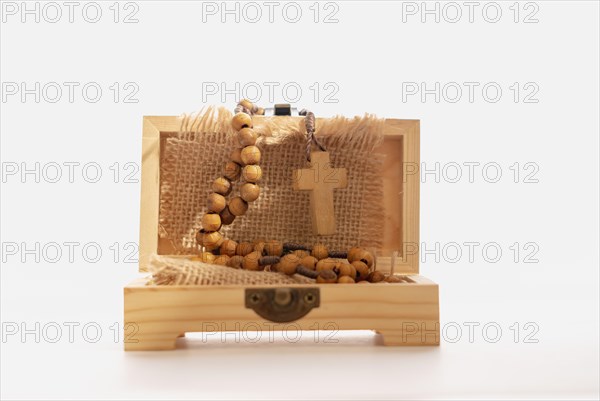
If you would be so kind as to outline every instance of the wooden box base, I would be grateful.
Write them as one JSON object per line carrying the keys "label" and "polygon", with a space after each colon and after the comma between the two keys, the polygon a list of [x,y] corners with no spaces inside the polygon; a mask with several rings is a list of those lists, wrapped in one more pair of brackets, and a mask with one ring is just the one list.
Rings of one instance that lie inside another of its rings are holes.
{"label": "wooden box base", "polygon": [[124,287],[125,350],[167,350],[176,348],[176,340],[187,332],[244,331],[280,330],[292,327],[304,330],[323,328],[339,330],[374,330],[382,335],[384,345],[440,345],[438,285],[420,275],[410,275],[411,283],[385,283],[358,285],[315,284],[309,286],[320,288],[320,306],[311,310],[305,317],[290,323],[274,323],[260,317],[251,309],[245,307],[245,286],[148,286],[144,278]]}

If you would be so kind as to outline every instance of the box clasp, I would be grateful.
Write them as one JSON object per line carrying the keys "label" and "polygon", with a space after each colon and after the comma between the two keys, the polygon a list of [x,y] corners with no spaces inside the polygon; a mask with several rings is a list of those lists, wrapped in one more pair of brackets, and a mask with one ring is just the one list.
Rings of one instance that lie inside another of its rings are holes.
{"label": "box clasp", "polygon": [[301,318],[320,305],[320,293],[319,288],[299,288],[283,287],[281,288],[247,288],[245,291],[245,306],[254,310],[257,314],[263,318],[273,322],[280,323],[291,322]]}

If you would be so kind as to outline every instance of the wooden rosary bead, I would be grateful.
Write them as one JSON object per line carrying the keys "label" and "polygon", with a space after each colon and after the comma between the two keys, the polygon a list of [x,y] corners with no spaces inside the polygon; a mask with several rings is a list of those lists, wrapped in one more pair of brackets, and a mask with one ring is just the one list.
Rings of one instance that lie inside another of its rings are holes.
{"label": "wooden rosary bead", "polygon": [[270,240],[265,243],[265,249],[267,253],[267,255],[274,256],[281,256],[283,253],[283,243],[279,241],[274,240]]}
{"label": "wooden rosary bead", "polygon": [[262,269],[259,263],[260,258],[262,255],[258,252],[254,251],[245,256],[242,265],[243,269],[255,271],[261,270]]}
{"label": "wooden rosary bead", "polygon": [[369,274],[368,279],[371,283],[376,283],[384,281],[385,277],[385,276],[382,272],[378,271],[374,271]]}
{"label": "wooden rosary bead", "polygon": [[261,153],[258,147],[254,146],[247,146],[243,148],[241,152],[241,156],[242,160],[245,165],[255,165],[259,163],[261,158]]}
{"label": "wooden rosary bead", "polygon": [[[296,255],[301,258],[303,258],[307,256],[310,256],[310,252],[309,252],[305,250],[300,250],[300,249],[298,250],[294,250],[294,251],[290,253],[292,253]],[[284,247],[284,252],[285,250],[285,245]]]}
{"label": "wooden rosary bead", "polygon": [[212,193],[208,195],[207,207],[209,212],[219,213],[220,212],[226,207],[226,200],[224,196],[220,194],[216,193]]}
{"label": "wooden rosary bead", "polygon": [[258,107],[256,113],[254,114],[260,115],[264,115],[265,113],[265,109],[260,107]]}
{"label": "wooden rosary bead", "polygon": [[369,274],[369,268],[364,262],[357,260],[351,263],[351,264],[355,269],[357,273],[357,280],[360,281],[367,280],[367,278]]}
{"label": "wooden rosary bead", "polygon": [[202,228],[206,231],[210,232],[211,231],[217,231],[220,229],[221,225],[221,219],[218,213],[206,213],[202,218],[201,225],[202,223]]}
{"label": "wooden rosary bead", "polygon": [[323,259],[318,261],[316,265],[316,271],[320,272],[326,270],[334,270],[338,262],[334,259],[332,259],[326,258],[328,259]]}
{"label": "wooden rosary bead", "polygon": [[225,164],[224,169],[224,173],[223,173],[226,178],[232,181],[233,181],[237,180],[240,176],[241,172],[241,167],[238,163],[231,161],[230,161]]}
{"label": "wooden rosary bead", "polygon": [[241,154],[242,148],[235,148],[230,155],[230,157],[231,161],[232,161],[240,165],[240,166],[243,165],[243,162],[241,158]]}
{"label": "wooden rosary bead", "polygon": [[318,273],[320,274],[317,277],[316,282],[319,283],[336,283],[338,278],[337,277],[337,276],[333,270],[324,270]]}
{"label": "wooden rosary bead", "polygon": [[216,257],[213,263],[214,264],[219,265],[226,266],[230,259],[231,258],[227,255],[220,255]]}
{"label": "wooden rosary bead", "polygon": [[252,102],[251,102],[247,99],[242,99],[242,100],[237,103],[251,112],[254,106]]}
{"label": "wooden rosary bead", "polygon": [[359,257],[361,252],[363,251],[362,248],[357,247],[353,247],[348,251],[347,258],[350,263],[361,259]]}
{"label": "wooden rosary bead", "polygon": [[275,264],[275,270],[279,272],[283,273],[287,275],[292,275],[296,273],[297,268],[300,263],[300,259],[298,256],[291,254],[287,254],[280,259],[279,263]]}
{"label": "wooden rosary bead", "polygon": [[241,197],[238,196],[231,199],[228,206],[229,210],[233,215],[237,216],[241,216],[245,214],[248,209],[248,203],[244,201]]}
{"label": "wooden rosary bead", "polygon": [[320,260],[327,258],[328,258],[329,254],[327,247],[321,244],[316,244],[313,248],[311,254],[313,256]]}
{"label": "wooden rosary bead", "polygon": [[372,254],[370,252],[366,251],[362,251],[358,256],[360,261],[364,262],[370,268],[372,268],[374,263],[374,258]]}
{"label": "wooden rosary bead", "polygon": [[259,181],[261,179],[262,175],[262,171],[260,166],[256,165],[248,165],[243,167],[242,172],[242,177],[246,182],[255,183]]}
{"label": "wooden rosary bead", "polygon": [[204,247],[208,250],[213,250],[219,248],[222,242],[223,242],[223,238],[221,234],[217,231],[207,232],[203,230],[199,230],[196,237],[198,244]]}
{"label": "wooden rosary bead", "polygon": [[353,265],[346,263],[348,262],[338,262],[334,270],[338,275],[339,277],[346,276],[350,277],[353,279],[353,283],[356,276],[356,270]]}
{"label": "wooden rosary bead", "polygon": [[252,128],[252,121],[251,117],[247,114],[242,112],[239,112],[233,116],[231,123],[234,130],[238,131],[245,127],[249,127]]}
{"label": "wooden rosary bead", "polygon": [[235,219],[236,216],[232,214],[227,206],[219,213],[220,216],[222,225],[228,225],[232,224]]}
{"label": "wooden rosary bead", "polygon": [[339,277],[337,282],[341,284],[351,284],[355,283],[355,281],[352,277],[348,276],[342,276],[340,277]]}
{"label": "wooden rosary bead", "polygon": [[236,252],[236,254],[241,256],[245,256],[250,253],[254,250],[254,246],[249,242],[242,242],[237,245]]}
{"label": "wooden rosary bead", "polygon": [[234,255],[236,256],[232,256],[227,263],[227,266],[230,267],[237,269],[241,269],[244,258],[245,257],[238,255]]}
{"label": "wooden rosary bead", "polygon": [[228,207],[225,207],[219,214],[220,216],[222,225],[231,225],[235,219],[237,217],[230,212]]}
{"label": "wooden rosary bead", "polygon": [[[300,263],[300,264],[308,269],[313,270],[315,270],[317,265],[318,261],[315,257],[309,255],[305,255],[307,256],[302,257]],[[297,252],[299,251],[294,251]]]}
{"label": "wooden rosary bead", "polygon": [[220,177],[216,179],[215,179],[212,184],[212,189],[214,192],[224,196],[226,196],[231,192],[232,186],[231,182],[228,179],[224,177]]}
{"label": "wooden rosary bead", "polygon": [[262,255],[266,254],[265,248],[266,242],[262,241],[261,241],[254,243],[254,251],[258,252]]}
{"label": "wooden rosary bead", "polygon": [[196,261],[200,261],[204,263],[213,263],[216,257],[213,253],[209,252],[202,252],[200,255],[192,257],[191,260]]}
{"label": "wooden rosary bead", "polygon": [[242,128],[238,133],[237,137],[240,144],[245,147],[255,145],[258,136],[255,131],[251,128]]}
{"label": "wooden rosary bead", "polygon": [[240,188],[240,195],[243,200],[247,202],[252,202],[256,200],[259,196],[260,194],[260,188],[258,185],[251,183],[244,183]]}
{"label": "wooden rosary bead", "polygon": [[237,242],[230,239],[225,239],[221,245],[220,248],[220,254],[222,255],[226,255],[230,257],[235,255],[236,254]]}

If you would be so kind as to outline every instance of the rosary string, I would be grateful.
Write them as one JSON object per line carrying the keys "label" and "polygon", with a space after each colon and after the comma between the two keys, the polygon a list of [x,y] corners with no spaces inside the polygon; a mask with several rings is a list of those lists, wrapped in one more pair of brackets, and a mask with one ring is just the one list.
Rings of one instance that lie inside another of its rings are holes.
{"label": "rosary string", "polygon": [[300,116],[305,116],[305,124],[307,133],[306,156],[307,160],[310,162],[311,158],[310,159],[311,148],[313,143],[318,146],[321,151],[326,151],[325,147],[321,143],[314,134],[315,130],[315,117],[313,112],[304,109],[299,112]]}

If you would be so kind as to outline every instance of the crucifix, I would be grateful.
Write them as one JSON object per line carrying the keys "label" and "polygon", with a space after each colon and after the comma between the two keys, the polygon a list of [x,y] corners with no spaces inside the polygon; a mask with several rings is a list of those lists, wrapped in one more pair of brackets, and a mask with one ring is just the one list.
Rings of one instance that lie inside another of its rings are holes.
{"label": "crucifix", "polygon": [[312,152],[310,160],[311,167],[307,169],[294,170],[293,185],[294,190],[303,190],[310,191],[310,204],[313,232],[316,235],[330,235],[335,234],[336,230],[333,200],[334,189],[343,188],[347,187],[347,170],[344,168],[332,168],[330,163],[329,152]]}

